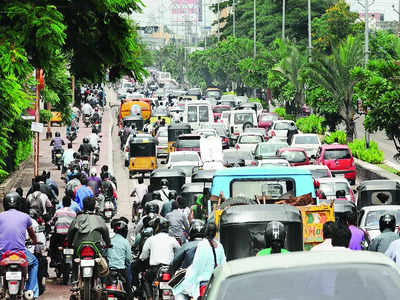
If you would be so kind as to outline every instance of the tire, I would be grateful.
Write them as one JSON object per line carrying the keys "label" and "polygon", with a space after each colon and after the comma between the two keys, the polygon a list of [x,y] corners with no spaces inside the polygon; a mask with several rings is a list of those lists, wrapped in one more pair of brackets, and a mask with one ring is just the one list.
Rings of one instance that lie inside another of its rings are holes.
{"label": "tire", "polygon": [[248,122],[245,122],[243,125],[243,130],[244,132],[246,128],[250,128],[254,127],[252,123]]}
{"label": "tire", "polygon": [[91,278],[87,278],[89,279],[84,279],[83,286],[83,299],[81,296],[81,300],[91,300]]}
{"label": "tire", "polygon": [[63,279],[62,277],[63,283],[64,285],[68,285],[69,281],[70,273],[70,266],[69,264],[65,264],[63,270],[63,275],[62,273]]}
{"label": "tire", "polygon": [[61,165],[59,164],[57,164],[57,169],[60,170],[61,169]]}
{"label": "tire", "polygon": [[227,200],[220,205],[220,209],[224,209],[230,206],[247,205],[257,204],[255,203],[257,202],[253,199],[241,197],[237,197],[232,199],[232,198]]}

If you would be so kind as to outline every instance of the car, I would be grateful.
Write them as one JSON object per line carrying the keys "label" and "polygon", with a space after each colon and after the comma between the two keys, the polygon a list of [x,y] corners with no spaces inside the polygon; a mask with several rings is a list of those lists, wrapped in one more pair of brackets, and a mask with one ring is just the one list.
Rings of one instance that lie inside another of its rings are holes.
{"label": "car", "polygon": [[168,128],[166,127],[160,127],[155,137],[157,141],[157,156],[159,157],[168,155]]}
{"label": "car", "polygon": [[274,121],[268,133],[268,134],[270,138],[275,137],[280,139],[283,141],[287,142],[288,140],[288,132],[289,130],[297,133],[297,128],[295,122],[290,120],[276,120],[278,121]]}
{"label": "car", "polygon": [[280,118],[278,114],[274,113],[261,113],[258,118],[258,127],[263,128],[264,128],[267,130],[269,130],[273,123],[273,121],[277,121]]}
{"label": "car", "polygon": [[309,164],[311,165],[306,165],[298,166],[298,168],[301,168],[310,170],[312,175],[315,179],[326,178],[331,178],[333,177],[331,172],[327,166],[321,165],[315,165]]}
{"label": "car", "polygon": [[168,168],[172,167],[181,163],[189,163],[198,166],[202,166],[202,161],[199,154],[195,151],[176,151],[170,153],[166,161],[166,164]]}
{"label": "car", "polygon": [[400,292],[400,270],[392,260],[381,253],[366,251],[353,251],[337,248],[330,251],[317,251],[295,252],[287,254],[276,254],[264,256],[256,256],[228,261],[228,262],[220,266],[214,271],[202,300],[240,300],[244,299],[285,300],[296,299],[300,300],[311,299],[315,300],[330,299],[349,299],[356,293],[355,299],[372,300],[381,299],[390,300],[395,299]]}
{"label": "car", "polygon": [[296,134],[292,136],[291,146],[294,147],[300,147],[306,150],[307,156],[311,158],[315,158],[321,144],[320,140],[317,134]]}
{"label": "car", "polygon": [[359,213],[359,227],[368,233],[371,239],[376,238],[381,233],[379,227],[379,220],[381,216],[388,213],[394,215],[396,219],[396,225],[397,231],[400,224],[400,205],[374,205],[372,206],[367,206],[362,208]]}
{"label": "car", "polygon": [[175,151],[195,151],[200,152],[200,141],[201,137],[199,135],[193,134],[183,134],[178,137],[176,144]]}
{"label": "car", "polygon": [[246,102],[248,103],[243,103],[236,107],[235,109],[238,110],[246,110],[251,109],[255,111],[257,116],[258,117],[261,113],[263,110],[263,109],[262,105],[258,102]]}
{"label": "car", "polygon": [[231,106],[227,105],[216,105],[212,107],[213,112],[214,122],[218,122],[221,118],[223,112],[225,111],[229,111],[231,110]]}
{"label": "car", "polygon": [[217,135],[221,137],[222,147],[224,149],[229,149],[229,135],[230,137],[229,131],[225,125],[226,124],[220,123],[212,123],[214,124],[210,124],[210,126],[206,126],[202,125],[200,128],[200,130],[215,130],[217,134]]}
{"label": "car", "polygon": [[234,136],[238,136],[243,133],[245,128],[254,127],[258,126],[257,125],[257,119],[256,114],[254,110],[233,110],[235,111],[231,111],[230,116],[229,124],[231,133],[231,137],[234,138]]}
{"label": "car", "polygon": [[246,128],[244,131],[244,133],[255,134],[262,135],[264,138],[264,140],[268,140],[268,136],[267,131],[263,128],[256,127],[252,127],[250,128]]}
{"label": "car", "polygon": [[289,162],[291,166],[296,166],[309,165],[310,161],[306,153],[305,149],[301,148],[289,147],[285,147],[287,148],[281,148],[281,149],[277,151],[277,156],[281,157],[285,159]]}
{"label": "car", "polygon": [[255,149],[258,143],[260,143],[264,142],[264,137],[261,135],[244,133],[238,137],[237,142],[235,146],[235,149],[239,150],[243,150],[253,152]]}
{"label": "car", "polygon": [[319,164],[326,165],[331,171],[333,175],[344,174],[344,177],[349,180],[350,184],[353,185],[355,184],[356,174],[356,168],[354,159],[352,153],[350,149],[347,145],[335,144],[331,144],[329,145],[323,145],[319,148],[314,164]]}
{"label": "car", "polygon": [[290,146],[285,142],[280,141],[282,140],[278,140],[272,139],[267,142],[261,143],[258,144],[255,149],[254,153],[255,159],[259,160],[276,156],[277,151],[281,149]]}
{"label": "car", "polygon": [[346,200],[351,201],[355,204],[355,199],[354,192],[351,187],[350,184],[346,178],[342,177],[335,177],[331,178],[321,178],[318,180],[320,185],[320,191],[324,193],[326,197],[327,200],[334,200],[338,197],[336,197],[336,192],[341,190],[345,192],[345,196]]}
{"label": "car", "polygon": [[224,165],[225,167],[244,166],[256,165],[256,161],[255,163],[252,153],[250,151],[231,149],[226,149],[228,150],[223,150],[223,157]]}
{"label": "car", "polygon": [[267,159],[258,160],[257,162],[257,166],[260,167],[266,168],[275,167],[290,167],[290,163],[286,160],[281,158],[269,158]]}

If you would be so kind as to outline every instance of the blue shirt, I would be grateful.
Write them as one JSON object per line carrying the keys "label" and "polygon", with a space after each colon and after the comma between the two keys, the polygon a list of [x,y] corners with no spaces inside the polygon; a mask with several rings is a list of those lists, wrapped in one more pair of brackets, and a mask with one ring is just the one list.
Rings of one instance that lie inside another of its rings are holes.
{"label": "blue shirt", "polygon": [[[71,209],[76,213],[80,212],[81,210],[80,206],[79,205],[79,204],[74,201],[71,201],[70,209]],[[57,210],[64,207],[63,206],[62,202],[61,201],[57,206],[56,208]]]}
{"label": "blue shirt", "polygon": [[112,269],[126,269],[126,266],[131,264],[133,259],[130,244],[127,239],[126,239],[119,234],[115,234],[115,236],[111,239],[111,243],[114,247],[107,249],[107,255],[109,267]]}
{"label": "blue shirt", "polygon": [[26,214],[14,209],[10,209],[0,214],[0,253],[4,253],[8,250],[13,251],[22,251],[26,250],[25,244],[26,234],[27,228],[32,226],[32,222],[30,216]]}
{"label": "blue shirt", "polygon": [[75,199],[75,203],[76,201],[79,205],[81,210],[83,209],[83,199],[89,196],[89,197],[93,197],[93,193],[91,189],[88,187],[84,185],[82,185],[78,190],[77,188]]}

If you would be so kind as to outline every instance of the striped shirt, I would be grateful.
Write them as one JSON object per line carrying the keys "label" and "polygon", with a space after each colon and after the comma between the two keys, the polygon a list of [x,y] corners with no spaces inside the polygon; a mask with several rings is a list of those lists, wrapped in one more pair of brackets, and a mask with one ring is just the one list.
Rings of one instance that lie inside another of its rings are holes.
{"label": "striped shirt", "polygon": [[52,220],[52,223],[55,222],[56,233],[61,234],[67,234],[70,226],[72,222],[75,218],[76,217],[76,213],[69,207],[64,207],[57,210]]}

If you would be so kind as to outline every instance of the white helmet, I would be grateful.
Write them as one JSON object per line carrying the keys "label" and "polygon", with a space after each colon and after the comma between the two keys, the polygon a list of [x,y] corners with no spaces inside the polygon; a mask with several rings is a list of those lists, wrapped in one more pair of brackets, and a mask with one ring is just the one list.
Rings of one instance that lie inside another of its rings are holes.
{"label": "white helmet", "polygon": [[90,175],[92,176],[96,176],[97,172],[95,167],[92,167],[90,170]]}

